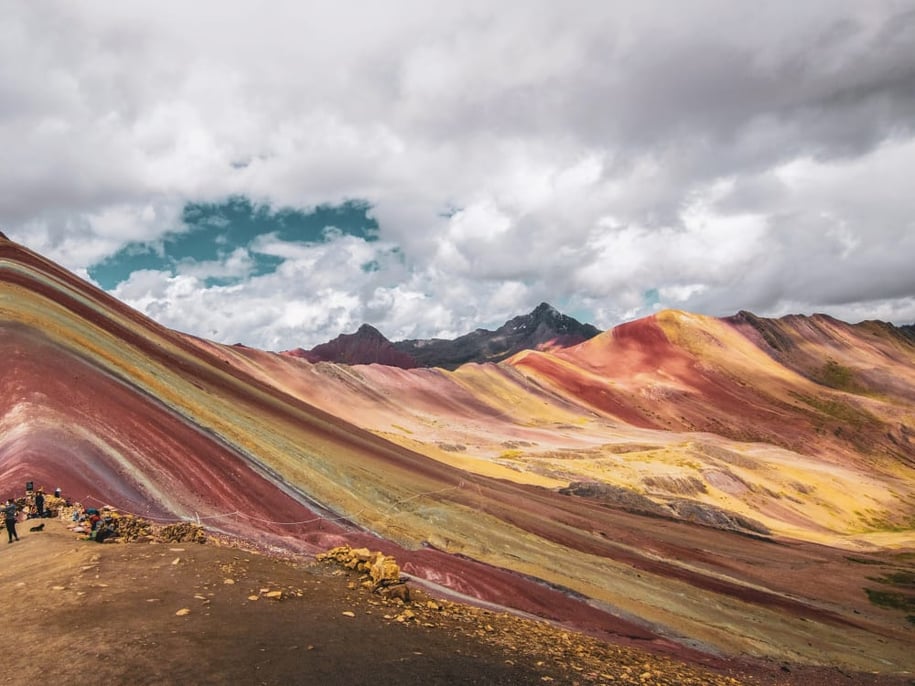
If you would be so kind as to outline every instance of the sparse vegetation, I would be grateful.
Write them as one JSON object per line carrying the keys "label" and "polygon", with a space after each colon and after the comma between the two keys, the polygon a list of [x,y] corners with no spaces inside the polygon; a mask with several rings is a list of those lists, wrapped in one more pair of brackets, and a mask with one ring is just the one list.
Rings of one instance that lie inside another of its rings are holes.
{"label": "sparse vegetation", "polygon": [[814,409],[819,413],[842,422],[857,430],[869,425],[877,423],[877,418],[865,411],[852,406],[848,403],[831,398],[810,395],[792,391],[791,395],[808,406]]}
{"label": "sparse vegetation", "polygon": [[501,443],[502,446],[508,449],[513,449],[526,448],[533,447],[535,444],[529,441],[521,440],[509,440]]}
{"label": "sparse vegetation", "polygon": [[885,511],[880,511],[870,508],[864,512],[856,511],[855,513],[866,527],[871,530],[880,531],[908,531],[911,527],[911,523],[907,521],[902,521],[894,517],[892,513]]}
{"label": "sparse vegetation", "polygon": [[601,450],[614,454],[619,454],[645,452],[649,452],[654,450],[659,446],[634,443],[608,443],[601,446]]}
{"label": "sparse vegetation", "polygon": [[853,563],[857,564],[870,565],[883,565],[883,561],[866,558],[862,558],[853,556],[846,556],[846,560]]}
{"label": "sparse vegetation", "polygon": [[907,594],[893,591],[886,591],[864,588],[864,590],[872,604],[882,607],[901,610],[907,612],[915,612],[915,597]]}
{"label": "sparse vegetation", "polygon": [[899,571],[888,574],[881,577],[869,577],[870,580],[880,583],[899,587],[915,589],[915,571],[904,570],[906,571]]}
{"label": "sparse vegetation", "polygon": [[[902,590],[880,590],[865,588],[864,590],[872,604],[882,607],[899,610],[907,613],[906,620],[911,624],[915,625],[915,595],[907,591],[915,590],[915,570],[897,570],[878,577],[867,577],[872,581]],[[876,563],[859,559],[847,558],[853,561],[862,561],[868,564]]]}
{"label": "sparse vegetation", "polygon": [[839,390],[850,392],[856,392],[860,390],[860,386],[856,383],[853,370],[848,367],[841,365],[833,359],[829,359],[821,369],[814,373],[814,380],[823,385]]}
{"label": "sparse vegetation", "polygon": [[467,450],[467,446],[461,444],[439,443],[437,445],[439,449],[448,452],[464,452]]}

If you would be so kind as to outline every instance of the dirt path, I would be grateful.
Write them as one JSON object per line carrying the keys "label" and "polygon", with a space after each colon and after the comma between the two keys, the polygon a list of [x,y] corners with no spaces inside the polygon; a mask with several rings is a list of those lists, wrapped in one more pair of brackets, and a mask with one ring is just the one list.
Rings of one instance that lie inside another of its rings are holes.
{"label": "dirt path", "polygon": [[19,525],[21,541],[0,548],[0,597],[7,647],[1,659],[3,684],[70,683],[146,684],[427,684],[649,684],[860,683],[833,673],[808,674],[833,680],[800,679],[802,673],[750,673],[739,668],[718,672],[565,632],[545,624],[434,599],[415,588],[409,607],[396,600],[385,600],[360,587],[357,576],[325,563],[281,560],[218,544],[98,544],[80,539],[57,520],[45,520],[44,532],[30,533],[28,521]]}

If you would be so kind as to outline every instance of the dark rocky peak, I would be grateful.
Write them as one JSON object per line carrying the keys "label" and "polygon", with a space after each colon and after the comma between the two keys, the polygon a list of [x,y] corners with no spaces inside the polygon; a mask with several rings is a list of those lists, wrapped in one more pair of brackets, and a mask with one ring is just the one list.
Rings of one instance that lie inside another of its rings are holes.
{"label": "dark rocky peak", "polygon": [[545,335],[549,335],[549,331],[558,334],[576,334],[584,336],[583,341],[598,334],[600,330],[590,324],[582,324],[575,319],[563,314],[545,301],[539,305],[529,314],[516,317],[508,321],[499,331],[507,329],[521,330],[519,329],[535,330],[541,327],[547,327],[548,331],[544,331]]}
{"label": "dark rocky peak", "polygon": [[[380,341],[389,342],[387,338],[376,328],[364,322],[357,330],[355,333],[349,336],[366,341]],[[346,336],[344,334],[341,338]]]}
{"label": "dark rocky peak", "polygon": [[397,350],[394,346],[380,331],[368,324],[362,324],[354,334],[342,334],[331,341],[316,346],[310,350],[299,352],[295,355],[311,362],[323,361],[350,364],[371,364],[375,363],[404,368],[412,368],[417,366],[416,361],[408,354]]}
{"label": "dark rocky peak", "polygon": [[546,317],[551,318],[557,318],[563,316],[558,310],[548,303],[542,302],[531,312],[530,316],[537,318],[542,318]]}
{"label": "dark rocky peak", "polygon": [[525,349],[541,349],[570,347],[596,336],[601,331],[591,324],[583,324],[563,314],[544,301],[529,314],[513,317],[495,331],[479,329],[452,340],[434,339],[402,341],[394,344],[397,349],[409,354],[421,366],[454,369],[463,364],[473,362],[499,362]]}

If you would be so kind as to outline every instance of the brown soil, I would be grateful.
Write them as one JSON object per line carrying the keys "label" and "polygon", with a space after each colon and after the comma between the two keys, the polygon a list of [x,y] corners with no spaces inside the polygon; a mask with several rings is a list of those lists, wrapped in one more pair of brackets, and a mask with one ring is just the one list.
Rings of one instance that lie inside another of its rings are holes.
{"label": "brown soil", "polygon": [[45,520],[44,532],[29,532],[34,520],[19,524],[20,541],[0,547],[0,591],[7,648],[2,658],[4,683],[259,684],[337,683],[348,684],[644,684],[906,684],[906,680],[842,674],[832,670],[767,669],[712,660],[718,668],[684,663],[629,647],[615,646],[543,623],[434,598],[411,584],[411,603],[383,598],[362,587],[357,573],[308,559],[280,559],[211,540],[207,544],[133,543],[99,544],[81,539],[57,520]]}

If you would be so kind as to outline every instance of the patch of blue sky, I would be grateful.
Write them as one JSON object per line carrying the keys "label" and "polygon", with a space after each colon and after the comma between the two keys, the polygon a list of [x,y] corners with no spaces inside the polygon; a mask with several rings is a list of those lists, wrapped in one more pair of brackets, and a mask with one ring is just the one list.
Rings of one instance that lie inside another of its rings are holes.
{"label": "patch of blue sky", "polygon": [[169,233],[156,241],[131,243],[103,261],[88,268],[90,277],[105,289],[112,289],[139,270],[152,270],[175,274],[181,265],[224,262],[239,248],[246,250],[250,258],[247,275],[212,274],[204,277],[206,285],[229,285],[246,277],[260,276],[274,272],[283,261],[283,257],[258,251],[255,241],[261,236],[271,235],[279,241],[306,244],[318,244],[328,242],[343,235],[353,236],[370,242],[378,239],[378,225],[370,213],[370,204],[360,201],[347,201],[339,205],[321,205],[307,210],[286,207],[275,210],[268,204],[256,204],[244,196],[233,196],[219,203],[188,203],[183,209],[180,229]]}
{"label": "patch of blue sky", "polygon": [[655,288],[650,288],[643,292],[643,302],[645,307],[653,308],[659,305],[661,301],[660,296],[659,289]]}
{"label": "patch of blue sky", "polygon": [[594,315],[592,309],[579,302],[578,298],[566,296],[567,297],[558,297],[555,302],[548,303],[557,308],[560,312],[573,318],[582,323],[594,323]]}

